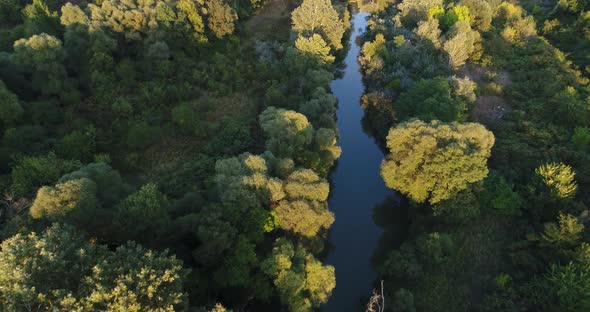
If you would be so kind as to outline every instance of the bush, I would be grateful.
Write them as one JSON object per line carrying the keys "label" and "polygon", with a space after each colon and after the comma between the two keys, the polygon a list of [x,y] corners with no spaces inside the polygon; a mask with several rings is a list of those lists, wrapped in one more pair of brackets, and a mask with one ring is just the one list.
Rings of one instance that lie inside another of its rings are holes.
{"label": "bush", "polygon": [[15,124],[19,120],[23,113],[23,109],[18,100],[17,96],[11,92],[7,89],[5,84],[0,80],[0,120],[4,126],[10,126]]}
{"label": "bush", "polygon": [[28,111],[31,113],[32,121],[36,124],[44,126],[48,126],[57,124],[63,121],[64,117],[63,111],[58,102],[54,100],[44,100],[40,101],[33,102],[28,105]]}
{"label": "bush", "polygon": [[401,94],[397,101],[394,104],[395,111],[399,120],[405,120],[409,118],[418,118],[425,121],[430,121],[435,119],[447,122],[456,121],[462,121],[465,117],[465,112],[467,108],[465,102],[451,96],[451,88],[448,80],[441,77],[427,80],[420,80],[417,84],[407,91]]}
{"label": "bush", "polygon": [[45,147],[47,137],[45,129],[41,126],[27,125],[16,128],[7,129],[4,134],[2,142],[5,147],[9,147],[24,153],[31,153],[38,152]]}
{"label": "bush", "polygon": [[11,174],[12,180],[11,190],[15,196],[20,197],[25,196],[40,186],[45,185],[53,185],[63,174],[77,170],[80,166],[79,162],[75,161],[59,159],[52,153],[45,156],[29,157],[24,157],[18,160],[13,169]]}
{"label": "bush", "polygon": [[129,147],[133,149],[142,149],[152,144],[159,139],[160,133],[160,129],[155,126],[150,126],[147,122],[143,121],[132,123],[127,132],[126,142]]}
{"label": "bush", "polygon": [[254,141],[251,135],[250,130],[251,126],[247,119],[241,118],[231,118],[227,117],[212,126],[212,130],[213,136],[207,147],[208,153],[212,155],[222,155],[227,156],[240,154],[253,145]]}
{"label": "bush", "polygon": [[184,133],[189,134],[194,134],[197,128],[200,121],[199,115],[195,109],[193,104],[189,102],[185,102],[178,105],[172,111],[172,120]]}
{"label": "bush", "polygon": [[590,144],[590,128],[584,127],[579,127],[574,130],[574,133],[571,138],[571,142],[577,147],[575,148],[583,149],[587,149]]}
{"label": "bush", "polygon": [[88,126],[83,130],[77,130],[68,134],[62,138],[58,146],[58,154],[62,157],[68,159],[81,160],[79,161],[86,162],[92,160],[93,156],[96,151],[96,128],[92,126]]}

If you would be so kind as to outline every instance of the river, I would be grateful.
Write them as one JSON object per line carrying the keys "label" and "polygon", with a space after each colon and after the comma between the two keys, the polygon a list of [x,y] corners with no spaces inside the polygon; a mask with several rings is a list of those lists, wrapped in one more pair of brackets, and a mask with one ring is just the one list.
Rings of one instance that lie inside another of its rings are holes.
{"label": "river", "polygon": [[386,187],[379,174],[380,165],[384,155],[373,139],[363,131],[361,123],[364,113],[359,101],[365,89],[357,60],[360,50],[355,39],[366,30],[368,13],[356,13],[352,18],[353,31],[349,40],[350,48],[344,61],[345,67],[343,77],[331,82],[331,90],[338,100],[337,123],[339,131],[339,144],[342,149],[342,155],[339,159],[335,170],[331,176],[331,194],[329,200],[329,207],[336,214],[336,219],[330,230],[329,241],[333,249],[328,253],[327,263],[334,266],[336,270],[336,286],[328,303],[324,306],[323,311],[334,312],[355,311],[363,299],[370,295],[376,276],[371,260],[383,231],[373,221],[373,211],[376,206],[384,202],[386,198],[394,196],[394,192]]}

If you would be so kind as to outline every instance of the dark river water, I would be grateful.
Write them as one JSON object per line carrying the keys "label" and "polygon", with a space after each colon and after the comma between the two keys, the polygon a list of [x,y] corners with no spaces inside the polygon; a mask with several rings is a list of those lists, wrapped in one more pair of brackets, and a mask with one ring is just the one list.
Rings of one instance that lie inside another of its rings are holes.
{"label": "dark river water", "polygon": [[371,260],[384,231],[373,222],[373,210],[387,199],[394,196],[394,192],[386,188],[379,174],[380,165],[384,155],[373,139],[363,131],[361,123],[364,113],[359,101],[364,91],[360,67],[356,60],[361,49],[356,43],[356,38],[364,32],[367,24],[368,13],[358,13],[353,16],[353,32],[350,39],[350,49],[346,57],[344,75],[331,83],[331,90],[338,99],[337,123],[340,135],[339,144],[342,149],[342,154],[332,175],[331,194],[329,206],[336,216],[335,222],[331,227],[329,238],[332,249],[327,258],[327,264],[333,265],[336,270],[336,286],[330,299],[322,311],[336,312],[356,311],[360,305],[362,298],[370,295],[376,275]]}

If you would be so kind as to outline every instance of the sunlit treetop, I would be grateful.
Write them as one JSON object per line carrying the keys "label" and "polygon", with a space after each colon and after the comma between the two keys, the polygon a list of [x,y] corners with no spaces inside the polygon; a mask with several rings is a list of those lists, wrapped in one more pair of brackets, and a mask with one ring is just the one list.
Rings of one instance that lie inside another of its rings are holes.
{"label": "sunlit treetop", "polygon": [[543,182],[551,191],[553,195],[560,199],[569,199],[575,196],[577,189],[577,184],[575,180],[575,172],[571,167],[562,163],[550,163],[539,166],[535,171],[537,175],[541,177]]}

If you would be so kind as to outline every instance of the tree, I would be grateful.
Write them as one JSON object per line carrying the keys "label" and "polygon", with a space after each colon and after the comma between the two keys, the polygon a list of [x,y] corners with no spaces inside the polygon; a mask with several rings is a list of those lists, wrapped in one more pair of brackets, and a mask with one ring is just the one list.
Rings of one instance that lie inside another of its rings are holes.
{"label": "tree", "polygon": [[77,24],[84,25],[88,25],[89,21],[88,17],[81,8],[77,5],[67,2],[63,7],[62,5],[61,12],[60,21],[63,26],[69,26]]}
{"label": "tree", "polygon": [[18,100],[18,97],[9,90],[7,88],[3,81],[0,80],[0,120],[4,127],[12,126],[18,121],[19,121],[24,111]]}
{"label": "tree", "polygon": [[419,21],[427,19],[429,10],[434,7],[443,7],[443,0],[404,0],[398,6],[399,11],[400,9],[402,20],[411,26],[416,25]]}
{"label": "tree", "polygon": [[129,1],[113,0],[105,0],[105,1],[94,3],[89,3],[88,8],[90,12],[90,29],[98,29],[103,27],[124,35],[127,40],[139,40],[146,36],[150,30],[156,28],[158,24],[156,19],[157,15],[157,6],[160,1],[148,1],[148,2],[133,0]]}
{"label": "tree", "polygon": [[260,114],[259,119],[260,125],[267,137],[266,144],[268,150],[278,157],[293,157],[296,153],[300,153],[312,142],[314,133],[313,127],[308,121],[306,116],[296,112],[283,109],[278,109],[274,107],[269,107]]}
{"label": "tree", "polygon": [[314,307],[318,307],[327,301],[336,284],[335,283],[334,267],[322,265],[316,258],[306,252],[302,246],[295,247],[291,242],[284,238],[279,238],[275,241],[272,253],[261,265],[262,269],[269,277],[273,279],[274,284],[277,288],[282,303],[288,306],[289,311],[297,312],[312,311]]}
{"label": "tree", "polygon": [[234,22],[238,19],[237,15],[231,7],[226,3],[222,0],[206,0],[205,3],[207,7],[208,15],[207,20],[207,24],[209,28],[217,38],[221,38],[234,32]]}
{"label": "tree", "polygon": [[49,3],[44,0],[33,0],[32,3],[27,4],[22,11],[25,23],[24,24],[24,33],[28,36],[45,33],[55,36],[58,36],[60,32],[59,21],[59,15],[57,11],[61,4],[57,4],[58,0],[53,3]]}
{"label": "tree", "polygon": [[170,217],[168,213],[169,205],[166,196],[159,191],[157,185],[150,183],[143,186],[135,193],[130,195],[120,203],[118,204],[117,211],[114,218],[114,222],[119,229],[131,240],[150,242],[156,238],[170,221]]}
{"label": "tree", "polygon": [[327,200],[329,193],[329,185],[325,180],[320,178],[313,170],[307,169],[301,169],[293,172],[286,180],[285,188],[284,188],[287,195],[290,199],[303,199],[323,202]]}
{"label": "tree", "polygon": [[448,40],[444,43],[443,48],[448,54],[449,58],[449,65],[455,68],[462,65],[473,55],[476,50],[476,45],[480,42],[481,38],[480,34],[476,30],[472,30],[468,21],[460,21],[455,23],[454,23],[449,32]]}
{"label": "tree", "polygon": [[341,149],[336,145],[337,139],[335,131],[331,129],[321,128],[315,131],[305,115],[292,111],[288,111],[284,109],[278,109],[274,107],[269,107],[259,115],[259,121],[266,137],[266,146],[268,150],[278,157],[294,159],[297,163],[302,164],[306,167],[314,170],[323,176],[327,175],[329,169],[333,163],[341,154]]}
{"label": "tree", "polygon": [[160,131],[158,127],[150,125],[145,121],[137,121],[131,122],[127,132],[126,142],[129,147],[135,149],[140,149],[145,148],[150,145],[155,141],[159,139]]}
{"label": "tree", "polygon": [[[234,286],[246,287],[253,284],[258,277],[258,273],[254,270],[259,263],[255,250],[262,239],[265,232],[271,230],[267,226],[272,217],[266,207],[272,202],[279,201],[285,197],[281,181],[268,175],[269,171],[267,160],[263,157],[246,153],[239,156],[218,160],[215,165],[215,173],[214,180],[218,190],[219,204],[205,206],[198,214],[199,219],[196,234],[202,243],[194,253],[197,261],[206,267],[218,285],[223,287]],[[225,259],[221,263],[218,259]],[[272,158],[270,154],[265,156]]]}
{"label": "tree", "polygon": [[331,64],[336,58],[330,54],[330,48],[327,44],[322,38],[319,34],[314,34],[310,37],[299,36],[295,43],[295,47],[300,51],[307,54],[311,55],[318,60],[318,63],[323,64]]}
{"label": "tree", "polygon": [[205,34],[205,24],[202,16],[197,6],[197,2],[188,0],[181,0],[176,3],[177,15],[166,3],[160,3],[158,6],[158,18],[159,22],[166,26],[166,21],[163,20],[165,15],[169,16],[170,23],[176,20],[176,15],[178,16],[177,19],[191,26],[193,34],[192,34],[196,41],[201,43],[209,41],[208,40]]}
{"label": "tree", "polygon": [[11,24],[15,24],[19,23],[21,19],[19,15],[21,8],[19,4],[19,1],[15,0],[0,0],[0,20],[4,24],[10,25]]}
{"label": "tree", "polygon": [[562,163],[550,163],[539,166],[535,171],[537,175],[541,178],[545,186],[549,188],[552,195],[559,199],[570,199],[574,197],[577,190],[577,185],[575,179],[575,173],[571,167]]}
{"label": "tree", "polygon": [[96,151],[96,139],[97,131],[94,126],[88,126],[81,130],[74,131],[64,136],[58,146],[59,155],[64,158],[84,161],[88,161],[92,159]]}
{"label": "tree", "polygon": [[569,86],[560,92],[556,93],[545,108],[547,119],[552,120],[556,123],[560,123],[580,126],[587,125],[590,119],[590,115],[588,110],[586,101],[582,100],[576,89],[570,86]]}
{"label": "tree", "polygon": [[467,189],[460,192],[448,199],[440,202],[433,206],[433,215],[442,217],[446,220],[456,223],[466,223],[475,219],[480,213],[479,203],[471,190]]}
{"label": "tree", "polygon": [[431,18],[429,19],[418,22],[417,27],[414,32],[421,38],[428,41],[432,43],[433,47],[437,49],[441,47],[441,42],[440,38],[441,34],[441,31],[439,27],[439,20],[435,18]]}
{"label": "tree", "polygon": [[470,12],[468,7],[463,5],[455,5],[444,14],[441,18],[442,24],[446,29],[450,29],[455,23],[464,21],[470,24],[471,20]]}
{"label": "tree", "polygon": [[492,208],[494,212],[503,215],[519,215],[521,206],[523,201],[519,194],[513,190],[513,186],[507,183],[505,179],[493,170],[484,182],[484,190],[481,195],[480,205],[482,206],[486,205],[487,207]]}
{"label": "tree", "polygon": [[477,87],[477,83],[471,81],[469,77],[459,78],[455,76],[451,76],[449,80],[453,89],[453,94],[458,97],[461,97],[468,102],[471,103],[475,102],[476,98],[475,91]]}
{"label": "tree", "polygon": [[52,221],[57,221],[61,222],[66,221],[75,220],[93,212],[97,208],[98,204],[96,196],[96,184],[92,181],[83,177],[82,179],[72,180],[57,184],[53,187],[49,186],[42,187],[38,190],[37,195],[30,209],[31,216],[35,219],[46,218]]}
{"label": "tree", "polygon": [[2,242],[0,254],[0,286],[3,290],[0,294],[0,302],[4,308],[11,310],[22,310],[23,306],[36,310],[56,310],[79,311],[107,310],[112,311],[168,311],[187,308],[187,295],[182,288],[183,281],[188,273],[182,266],[181,262],[166,252],[160,253],[151,251],[132,243],[119,247],[114,253],[105,247],[90,243],[70,226],[55,224],[43,232],[40,236],[35,233],[24,235],[18,234]]}
{"label": "tree", "polygon": [[329,44],[332,49],[338,50],[342,48],[341,40],[345,30],[341,19],[329,0],[304,0],[301,5],[294,10],[291,16],[292,20],[292,29],[297,32],[302,36],[309,38],[316,34],[321,35],[325,42]]}
{"label": "tree", "polygon": [[485,1],[469,0],[461,0],[460,4],[468,8],[468,11],[472,25],[477,29],[483,32],[488,31],[491,27],[492,18],[494,13],[492,8],[489,2]]}
{"label": "tree", "polygon": [[586,127],[577,127],[574,129],[574,133],[571,138],[571,141],[577,148],[582,149],[587,149],[590,144],[590,128]]}
{"label": "tree", "polygon": [[487,163],[494,141],[494,135],[479,124],[473,123],[461,124],[455,123],[447,124],[436,121],[428,123],[418,120],[414,120],[402,124],[390,130],[386,140],[390,153],[381,165],[381,174],[387,186],[408,195],[413,200],[420,203],[427,201],[433,204],[452,197],[460,191],[465,189],[472,183],[482,180],[488,175]]}
{"label": "tree", "polygon": [[15,63],[19,65],[27,72],[32,75],[32,81],[34,89],[44,94],[57,94],[62,90],[66,75],[65,69],[62,63],[65,55],[61,41],[54,37],[44,33],[39,35],[35,35],[26,39],[19,39],[14,44],[14,51],[13,58]]}
{"label": "tree", "polygon": [[544,302],[545,306],[551,310],[569,312],[582,311],[590,309],[590,278],[589,273],[578,265],[570,262],[566,265],[552,264],[549,270],[544,277],[544,283],[546,296]]}
{"label": "tree", "polygon": [[226,117],[211,126],[212,131],[217,134],[209,141],[207,148],[208,154],[213,155],[227,155],[227,156],[239,154],[244,152],[255,143],[251,133],[251,124],[252,120],[248,118],[234,118]]}
{"label": "tree", "polygon": [[579,223],[576,217],[560,212],[558,219],[558,223],[549,223],[544,225],[544,231],[541,235],[541,239],[545,244],[554,246],[560,248],[566,248],[574,246],[578,244],[584,229],[584,225]]}
{"label": "tree", "polygon": [[328,210],[326,205],[317,201],[299,200],[291,201],[283,200],[272,209],[276,214],[280,228],[308,238],[312,238],[318,234],[321,229],[328,229],[334,221],[334,214]]}
{"label": "tree", "polygon": [[402,93],[394,104],[394,109],[399,120],[405,120],[409,118],[418,118],[428,122],[435,119],[447,122],[460,121],[464,119],[466,108],[466,104],[463,100],[452,97],[451,92],[451,88],[448,80],[442,77],[438,77],[433,79],[421,80],[406,92]]}
{"label": "tree", "polygon": [[325,88],[319,86],[312,94],[312,98],[299,106],[299,111],[306,116],[314,127],[315,128],[320,128],[322,127],[332,129],[336,127],[334,119],[336,111],[337,100],[333,94],[327,92]]}
{"label": "tree", "polygon": [[70,180],[76,180],[84,178],[93,181],[97,187],[97,194],[98,198],[103,205],[107,207],[111,207],[121,199],[127,191],[128,186],[123,181],[120,174],[109,165],[103,162],[96,162],[84,166],[77,170],[64,175],[59,179],[58,183],[63,183]]}
{"label": "tree", "polygon": [[16,196],[20,197],[25,196],[29,193],[35,191],[35,188],[44,185],[49,185],[55,183],[64,174],[79,169],[80,165],[78,161],[70,161],[57,158],[53,152],[45,156],[27,157],[20,158],[12,168],[11,177],[12,181],[11,190]]}

